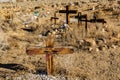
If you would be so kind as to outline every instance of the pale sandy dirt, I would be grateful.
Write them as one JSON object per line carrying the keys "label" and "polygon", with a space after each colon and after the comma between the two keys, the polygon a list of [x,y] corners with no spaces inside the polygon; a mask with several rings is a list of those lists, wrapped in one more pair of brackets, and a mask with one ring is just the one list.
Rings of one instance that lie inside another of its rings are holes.
{"label": "pale sandy dirt", "polygon": [[[99,13],[99,18],[104,18],[107,22],[104,26],[100,23],[101,24],[97,24],[98,29],[96,29],[95,24],[89,23],[88,24],[88,33],[86,36],[84,32],[85,32],[84,28],[84,22],[81,27],[77,27],[77,20],[71,18],[71,22],[69,26],[72,28],[72,31],[67,31],[66,36],[67,34],[67,38],[63,37],[59,39],[60,38],[55,38],[55,43],[56,43],[55,47],[61,46],[65,47],[68,46],[73,48],[75,53],[71,54],[67,54],[63,55],[57,54],[54,55],[54,72],[53,76],[46,76],[44,75],[46,71],[46,62],[45,55],[36,55],[30,56],[26,54],[26,48],[31,47],[37,46],[41,47],[45,47],[45,43],[44,39],[47,37],[41,36],[41,32],[48,30],[52,30],[51,29],[53,22],[50,21],[50,17],[54,16],[54,11],[60,10],[61,9],[65,9],[64,6],[59,4],[53,6],[57,6],[55,7],[51,7],[52,3],[50,4],[44,4],[33,2],[33,4],[29,2],[25,3],[20,2],[22,3],[17,3],[18,6],[17,7],[15,11],[9,10],[9,13],[13,13],[13,20],[12,24],[6,22],[4,16],[6,13],[1,8],[0,11],[1,15],[0,16],[0,49],[0,80],[46,80],[50,79],[57,80],[120,80],[120,20],[119,22],[120,17],[115,18],[111,16],[112,12],[115,12],[113,11],[101,11],[105,8],[96,9]],[[92,10],[93,4],[98,6],[98,3],[81,3],[77,6],[73,5],[72,4],[71,9],[77,9],[80,13],[82,10],[82,14],[86,14],[88,15],[88,19],[91,19],[94,11]],[[57,24],[56,27],[60,27],[64,22],[65,20],[65,16],[66,15],[57,13],[59,20],[57,20]],[[41,7],[37,10],[39,10],[39,15],[38,20],[35,20],[31,17],[33,17],[34,8],[36,5]],[[35,29],[35,31],[33,32],[28,32],[21,29],[25,27],[24,22],[30,22],[27,27],[31,27]],[[7,4],[0,4],[5,6],[9,4]],[[106,7],[108,9],[107,5],[106,3]],[[99,5],[102,6],[104,5]],[[75,15],[70,15],[73,16]]]}

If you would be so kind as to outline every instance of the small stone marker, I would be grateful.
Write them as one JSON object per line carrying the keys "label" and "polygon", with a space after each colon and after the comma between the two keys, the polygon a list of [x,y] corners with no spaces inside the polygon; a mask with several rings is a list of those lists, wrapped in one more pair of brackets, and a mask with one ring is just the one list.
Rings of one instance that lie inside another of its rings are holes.
{"label": "small stone marker", "polygon": [[70,15],[68,14],[76,14],[77,12],[77,10],[70,10],[70,5],[67,5],[66,8],[66,10],[59,10],[59,13],[66,13],[66,24],[69,24],[70,20]]}
{"label": "small stone marker", "polygon": [[46,47],[42,48],[30,48],[26,50],[26,53],[29,55],[34,55],[32,54],[36,55],[39,54],[37,55],[42,54],[46,54],[46,58],[47,70],[47,74],[50,75],[52,74],[54,69],[53,62],[53,54],[64,54],[73,53],[73,49],[69,48],[62,48],[64,47],[60,48],[54,48],[54,40],[53,35],[49,35],[48,38],[48,40],[46,42]]}

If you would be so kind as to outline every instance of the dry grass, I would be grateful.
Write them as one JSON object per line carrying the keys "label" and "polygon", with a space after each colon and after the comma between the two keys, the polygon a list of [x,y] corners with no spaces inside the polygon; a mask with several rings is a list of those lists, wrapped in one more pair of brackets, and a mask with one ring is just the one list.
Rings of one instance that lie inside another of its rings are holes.
{"label": "dry grass", "polygon": [[[74,48],[75,52],[73,54],[59,55],[61,54],[55,55],[54,56],[54,67],[55,65],[54,75],[57,75],[64,76],[68,77],[68,80],[97,80],[118,80],[120,79],[119,75],[120,71],[120,42],[120,29],[118,25],[117,27],[118,21],[113,20],[109,18],[109,15],[104,15],[102,14],[107,14],[107,12],[102,12],[99,18],[104,17],[107,22],[108,23],[104,26],[101,24],[93,25],[92,23],[88,23],[88,32],[87,36],[85,33],[84,24],[83,22],[83,25],[79,27],[77,26],[77,22],[70,24],[71,29],[74,29],[71,31],[67,31],[65,35],[63,32],[63,36],[61,42],[56,42],[55,41],[56,45],[63,46],[71,46]],[[27,3],[19,3],[20,7],[15,10],[15,14],[13,15],[12,26],[9,25],[9,23],[5,22],[4,12],[1,12],[0,19],[2,28],[0,28],[0,54],[3,54],[3,55],[0,56],[0,62],[4,64],[7,63],[14,63],[21,64],[27,67],[31,70],[29,71],[25,71],[31,73],[35,73],[40,70],[44,68],[45,70],[46,66],[45,64],[46,62],[45,55],[33,56],[28,56],[26,53],[26,48],[30,46],[31,47],[36,46],[45,47],[44,40],[46,37],[41,35],[41,32],[49,30],[52,26],[51,27],[50,17],[54,15],[52,9],[57,10],[64,7],[63,6],[61,7],[61,5],[55,8],[51,7],[51,5],[47,5],[41,6],[45,10],[40,12],[40,17],[39,15],[38,21],[33,21],[35,20],[31,19],[33,16],[34,6],[39,5],[41,4],[33,2],[33,4],[30,2]],[[27,26],[31,26],[37,29],[36,30],[35,32],[27,32],[21,29],[21,28],[25,27],[24,22],[28,22],[30,21]],[[61,26],[60,22],[61,23],[63,23],[65,18],[65,15],[57,14],[58,17],[60,17],[57,27]],[[86,13],[88,14],[89,18],[91,18],[93,11],[83,11],[83,14]],[[80,11],[86,9],[88,5],[82,3],[81,5]],[[5,54],[1,53],[4,52],[7,51],[7,54]],[[15,72],[15,73],[19,75],[19,72]],[[76,9],[73,5],[72,7],[73,9],[75,8]],[[47,12],[51,12],[48,15]],[[83,6],[82,5],[87,5],[85,6],[81,7]],[[26,7],[21,7],[21,6],[25,6]],[[104,48],[105,49],[100,49],[100,48]],[[65,0],[61,0],[59,1],[63,1]],[[45,15],[43,18],[43,14]],[[98,39],[103,39],[103,42],[102,40]],[[98,29],[95,28],[98,27]],[[92,7],[91,5],[90,8]],[[66,45],[63,44],[65,43]],[[10,76],[12,75],[7,75]]]}

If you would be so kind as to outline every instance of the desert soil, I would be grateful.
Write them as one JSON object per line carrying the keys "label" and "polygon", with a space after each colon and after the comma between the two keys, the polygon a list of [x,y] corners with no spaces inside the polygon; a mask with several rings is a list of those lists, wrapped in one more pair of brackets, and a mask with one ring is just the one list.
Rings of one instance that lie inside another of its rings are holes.
{"label": "desert soil", "polygon": [[[120,4],[114,1],[108,2],[109,3],[101,2],[92,2],[88,1],[85,2],[80,0],[75,2],[76,1],[70,1],[70,3],[67,3],[63,0],[57,2],[55,1],[51,1],[45,2],[44,0],[42,1],[34,1],[11,3],[0,3],[0,59],[0,80],[120,80]],[[45,40],[47,36],[43,35],[49,30],[51,31],[49,32],[56,32],[55,37],[55,43],[54,47],[71,47],[75,50],[73,54],[64,54],[66,55],[59,54],[55,54],[54,57],[54,71],[53,75],[46,75],[46,62],[45,55],[33,55],[31,56],[26,54],[26,49],[30,47],[45,47]],[[70,31],[69,29],[64,32],[60,33],[59,28],[60,27],[65,23],[65,14],[60,14],[62,13],[57,12],[57,17],[59,18],[56,25],[54,25],[54,21],[51,21],[50,18],[54,16],[54,12],[56,11],[65,9],[65,4],[71,4],[70,9],[78,10],[78,12],[82,12],[82,14],[87,14],[89,20],[90,19],[92,18],[94,12],[97,12],[97,17],[105,19],[106,23],[105,24],[99,23],[89,23],[88,21],[88,31],[86,35],[85,30],[85,26],[84,21],[78,28],[78,24],[77,19],[73,18],[78,14],[70,14],[71,18],[70,19],[70,25],[69,23]],[[39,11],[39,14],[36,19],[34,15],[34,11]],[[31,28],[33,31],[22,30],[26,27]],[[39,7],[36,10],[35,9],[35,7]]]}

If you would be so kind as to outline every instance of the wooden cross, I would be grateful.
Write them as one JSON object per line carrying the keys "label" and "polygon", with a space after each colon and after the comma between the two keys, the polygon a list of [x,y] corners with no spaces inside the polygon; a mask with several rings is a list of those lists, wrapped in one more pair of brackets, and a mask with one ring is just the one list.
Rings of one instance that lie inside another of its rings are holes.
{"label": "wooden cross", "polygon": [[54,25],[56,25],[56,20],[60,18],[56,17],[56,11],[54,14],[54,17],[51,17],[51,22],[54,18]]}
{"label": "wooden cross", "polygon": [[94,11],[93,15],[93,19],[90,19],[89,22],[94,23],[98,22],[96,23],[102,23],[103,24],[107,22],[105,20],[101,18],[100,20],[100,18],[98,19],[97,15]]}
{"label": "wooden cross", "polygon": [[70,6],[68,4],[66,7],[66,10],[59,10],[59,13],[66,13],[66,24],[69,24],[70,20],[70,18],[69,14],[76,14],[77,12],[77,10],[69,10]]}
{"label": "wooden cross", "polygon": [[98,23],[102,23],[103,25],[107,22],[103,19],[102,18],[98,18],[98,15],[95,11],[93,14],[93,18],[89,20],[89,22],[94,23],[94,24],[96,28],[97,30],[98,28],[96,24]]}
{"label": "wooden cross", "polygon": [[64,48],[66,47],[62,48],[64,47],[60,48],[54,48],[54,38],[52,37],[55,37],[51,34],[52,35],[48,35],[48,37],[46,41],[46,47],[44,48],[28,48],[26,51],[27,54],[30,55],[34,55],[32,54],[36,55],[39,54],[37,55],[42,54],[46,54],[46,59],[47,69],[47,73],[48,75],[52,74],[54,70],[53,61],[53,55],[56,54],[64,54],[73,53],[73,49],[69,48]]}
{"label": "wooden cross", "polygon": [[88,22],[87,18],[87,14],[82,15],[81,12],[78,12],[78,15],[74,17],[78,19],[78,28],[80,24],[81,26],[83,20],[85,23],[85,31],[87,35],[87,22]]}
{"label": "wooden cross", "polygon": [[107,22],[105,20],[101,18],[102,19],[91,19],[87,22],[96,23],[94,22],[105,24]]}

